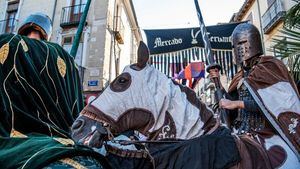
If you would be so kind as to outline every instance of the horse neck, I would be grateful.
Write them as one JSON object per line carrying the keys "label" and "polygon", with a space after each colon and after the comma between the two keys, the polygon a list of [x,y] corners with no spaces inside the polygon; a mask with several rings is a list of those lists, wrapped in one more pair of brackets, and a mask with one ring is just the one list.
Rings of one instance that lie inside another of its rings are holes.
{"label": "horse neck", "polygon": [[[169,106],[167,110],[175,121],[176,130],[182,134],[177,137],[181,138],[186,139],[201,135],[211,128],[216,124],[216,120],[214,118],[213,113],[201,100],[197,98],[197,96],[195,92],[189,88],[181,85],[173,81],[174,86],[173,87],[174,89],[171,97]],[[187,133],[183,135],[182,133]]]}

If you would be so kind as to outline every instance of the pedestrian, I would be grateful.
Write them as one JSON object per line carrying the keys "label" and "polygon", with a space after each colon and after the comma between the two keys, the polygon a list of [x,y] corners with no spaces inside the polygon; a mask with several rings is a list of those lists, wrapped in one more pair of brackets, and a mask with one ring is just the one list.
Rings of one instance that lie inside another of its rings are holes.
{"label": "pedestrian", "polygon": [[[300,165],[296,157],[295,152],[300,152],[300,145],[299,140],[300,128],[299,124],[300,118],[300,107],[299,94],[296,85],[282,61],[279,60],[272,56],[264,56],[263,51],[260,33],[256,27],[249,23],[242,23],[236,27],[232,34],[233,46],[235,63],[239,65],[241,69],[234,77],[230,85],[225,99],[221,99],[219,103],[219,107],[229,110],[229,115],[232,123],[230,125],[236,133],[241,136],[247,136],[261,144],[268,158],[272,168],[276,168],[284,166],[288,168],[289,165],[296,164]],[[219,73],[217,69],[210,70],[210,78],[218,77]],[[270,119],[275,122],[270,123]],[[283,140],[284,136],[288,139]],[[282,135],[278,134],[283,131]]]}

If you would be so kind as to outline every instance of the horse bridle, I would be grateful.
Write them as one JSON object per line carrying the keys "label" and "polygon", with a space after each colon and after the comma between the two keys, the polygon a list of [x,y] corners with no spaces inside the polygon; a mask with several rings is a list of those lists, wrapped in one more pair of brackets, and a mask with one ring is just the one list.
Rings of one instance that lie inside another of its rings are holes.
{"label": "horse bridle", "polygon": [[105,127],[110,126],[109,124],[101,119],[94,113],[87,111],[83,111],[79,114],[81,115],[89,118],[98,122],[102,124],[104,128]]}
{"label": "horse bridle", "polygon": [[110,124],[106,122],[101,119],[95,114],[91,112],[87,111],[83,111],[79,114],[81,115],[96,121],[97,122],[99,122],[107,131],[108,140],[110,140],[110,141],[114,139],[114,137],[111,131],[111,127],[112,128]]}
{"label": "horse bridle", "polygon": [[[181,140],[151,140],[145,141],[133,140],[127,141],[129,140],[117,140],[114,142],[124,145],[136,144],[151,143],[163,143],[161,144],[168,143],[177,143],[183,141]],[[111,127],[109,123],[106,122],[101,119],[95,114],[91,112],[87,111],[83,111],[79,114],[86,117],[87,117],[100,123],[106,128],[109,134],[109,136],[111,133],[111,137],[110,135],[108,140],[113,141],[113,137],[114,138],[110,130]]]}

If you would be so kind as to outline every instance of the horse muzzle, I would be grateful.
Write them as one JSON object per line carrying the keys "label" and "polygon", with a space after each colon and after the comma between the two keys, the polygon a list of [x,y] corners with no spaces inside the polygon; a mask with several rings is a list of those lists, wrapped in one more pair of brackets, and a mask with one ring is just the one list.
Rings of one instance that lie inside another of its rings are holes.
{"label": "horse muzzle", "polygon": [[108,133],[105,127],[101,123],[87,117],[83,116],[79,116],[74,122],[71,128],[72,135],[71,133],[72,138],[76,143],[81,144],[92,147],[101,147],[105,139],[106,141],[108,134]]}

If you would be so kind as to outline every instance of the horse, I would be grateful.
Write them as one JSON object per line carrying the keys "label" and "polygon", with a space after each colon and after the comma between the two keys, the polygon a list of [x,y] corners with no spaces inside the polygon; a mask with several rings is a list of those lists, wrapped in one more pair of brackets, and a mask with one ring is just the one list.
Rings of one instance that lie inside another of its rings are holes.
{"label": "horse", "polygon": [[[138,57],[138,62],[124,68],[123,72],[106,87],[99,96],[86,106],[72,125],[72,138],[79,143],[94,147],[99,147],[103,145],[106,140],[113,140],[114,136],[119,135],[124,132],[133,130],[144,135],[148,142],[161,142],[173,140],[187,141],[186,147],[190,140],[195,140],[200,141],[213,135],[218,136],[221,132],[217,132],[221,129],[224,128],[216,114],[197,97],[195,92],[188,88],[180,85],[147,63],[149,56],[149,51],[146,45],[141,41],[137,50]],[[284,145],[284,153],[269,150],[278,146],[277,142],[268,142],[268,145],[259,142],[254,138],[248,135],[243,135],[227,134],[220,138],[232,138],[234,145],[230,147],[239,152],[239,160],[231,165],[227,165],[226,168],[273,168],[277,167],[286,168],[299,168],[299,162]],[[198,153],[192,154],[188,157],[184,156],[180,156],[176,153],[168,153],[177,160],[181,158],[195,158],[193,168],[201,168],[197,166],[199,160],[206,158]],[[158,168],[172,168],[177,166],[173,164]],[[170,143],[164,142],[171,147],[177,143]],[[200,151],[203,147],[191,148]],[[219,149],[218,151],[224,154],[229,153]],[[207,145],[218,144],[213,141]],[[158,153],[163,153],[163,151],[158,151]],[[160,161],[155,158],[155,162]],[[278,160],[269,160],[273,158]],[[154,165],[159,167],[159,164]]]}

